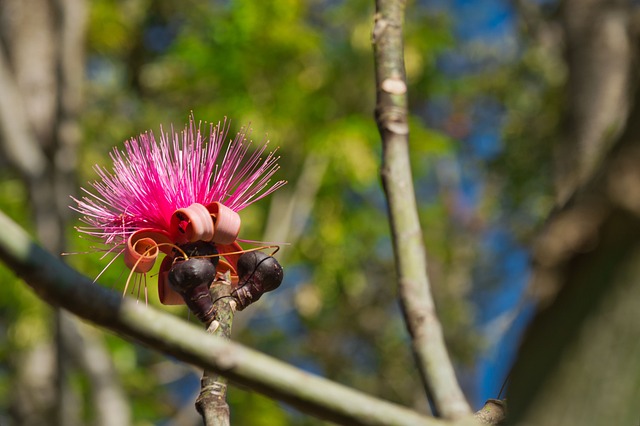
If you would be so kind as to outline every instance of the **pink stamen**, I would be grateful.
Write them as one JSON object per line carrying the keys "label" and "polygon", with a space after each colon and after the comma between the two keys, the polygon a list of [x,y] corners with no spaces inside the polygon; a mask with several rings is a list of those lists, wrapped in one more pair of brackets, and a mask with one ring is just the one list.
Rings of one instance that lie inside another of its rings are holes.
{"label": "pink stamen", "polygon": [[[250,144],[247,140],[247,132],[244,128],[231,140],[226,143],[230,125],[226,119],[216,125],[211,124],[207,136],[191,117],[188,125],[180,132],[165,133],[161,127],[159,141],[150,130],[125,142],[122,150],[114,149],[110,155],[114,165],[111,171],[95,165],[98,180],[91,183],[92,191],[83,189],[85,195],[75,200],[76,206],[71,207],[83,215],[81,221],[86,225],[77,228],[82,233],[99,238],[112,250],[125,244],[129,236],[140,229],[148,228],[169,231],[172,216],[175,211],[197,203],[204,205],[218,202],[237,212],[268,195],[286,183],[281,180],[270,185],[270,180],[279,168],[277,162],[279,158],[272,153],[265,154],[267,143],[260,144],[253,153],[249,153]],[[187,232],[187,221],[181,221],[178,226],[181,232]]]}

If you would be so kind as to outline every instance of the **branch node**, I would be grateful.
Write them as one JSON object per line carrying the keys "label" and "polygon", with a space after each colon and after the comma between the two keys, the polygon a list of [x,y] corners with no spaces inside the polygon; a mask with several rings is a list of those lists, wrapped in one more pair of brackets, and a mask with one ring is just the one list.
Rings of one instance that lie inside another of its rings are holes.
{"label": "branch node", "polygon": [[382,90],[388,93],[395,95],[404,95],[407,91],[407,86],[401,77],[395,76],[386,79],[382,82],[381,86]]}
{"label": "branch node", "polygon": [[372,43],[375,44],[378,42],[381,36],[389,25],[389,23],[386,19],[382,18],[382,14],[376,13],[374,16],[374,22],[375,20],[374,27],[372,33]]}

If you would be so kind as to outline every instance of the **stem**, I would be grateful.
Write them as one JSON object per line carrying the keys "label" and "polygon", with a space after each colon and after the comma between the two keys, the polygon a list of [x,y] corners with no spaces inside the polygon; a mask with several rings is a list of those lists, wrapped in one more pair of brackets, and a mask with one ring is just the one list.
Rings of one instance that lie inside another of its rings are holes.
{"label": "stem", "polygon": [[438,426],[450,423],[424,416],[410,409],[371,396],[307,372],[233,342],[205,334],[192,325],[171,315],[137,303],[94,283],[91,279],[77,272],[34,243],[20,227],[0,211],[0,259],[31,286],[40,298],[52,305],[62,307],[83,318],[175,358],[207,370],[214,371],[227,377],[230,381],[284,402],[304,412],[335,423],[355,426],[410,425]]}
{"label": "stem", "polygon": [[458,384],[453,367],[446,348],[440,323],[436,314],[427,273],[426,254],[418,216],[409,158],[407,106],[407,87],[404,67],[402,30],[405,0],[377,0],[373,37],[377,91],[376,120],[382,140],[383,150],[382,181],[387,198],[398,278],[399,294],[406,324],[412,339],[412,347],[424,386],[433,403],[435,414],[448,418],[455,418],[471,413],[470,408]]}
{"label": "stem", "polygon": [[[217,372],[210,370],[204,370],[201,382],[201,390],[195,404],[196,408],[203,418],[205,426],[230,426],[230,410],[226,401],[227,387],[227,380]],[[235,301],[230,297],[232,288],[228,279],[213,281],[210,291],[214,304],[214,318],[207,324],[206,333],[226,339],[230,339],[235,306]]]}

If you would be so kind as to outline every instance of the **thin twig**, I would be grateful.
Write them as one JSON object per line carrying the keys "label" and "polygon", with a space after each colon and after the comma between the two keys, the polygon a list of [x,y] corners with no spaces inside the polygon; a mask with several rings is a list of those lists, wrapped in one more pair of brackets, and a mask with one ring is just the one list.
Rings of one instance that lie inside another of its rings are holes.
{"label": "thin twig", "polygon": [[412,339],[412,346],[427,393],[432,400],[437,415],[447,418],[456,418],[470,413],[470,408],[460,388],[444,342],[442,330],[436,314],[427,274],[426,255],[417,210],[409,159],[408,141],[409,131],[407,115],[407,88],[404,67],[402,30],[405,0],[377,0],[373,38],[377,92],[376,120],[382,138],[383,152],[382,179],[388,203],[398,278],[400,300],[408,329]]}
{"label": "thin twig", "polygon": [[135,340],[163,353],[206,370],[218,372],[233,382],[284,402],[304,412],[340,424],[357,425],[420,425],[431,426],[452,424],[421,415],[410,409],[372,397],[358,391],[309,373],[233,342],[208,335],[193,325],[171,315],[122,297],[118,293],[94,284],[92,279],[77,272],[34,243],[20,227],[0,212],[0,259],[31,286],[41,299],[50,304],[64,308],[81,317],[130,339]]}

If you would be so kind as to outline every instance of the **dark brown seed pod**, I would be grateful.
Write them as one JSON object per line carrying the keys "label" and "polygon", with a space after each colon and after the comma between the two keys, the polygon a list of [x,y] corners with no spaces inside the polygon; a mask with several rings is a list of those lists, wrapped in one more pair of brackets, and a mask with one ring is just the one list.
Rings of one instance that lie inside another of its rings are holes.
{"label": "dark brown seed pod", "polygon": [[256,301],[265,293],[274,290],[280,286],[283,278],[283,269],[275,258],[259,251],[255,251],[242,254],[237,263],[237,268],[239,279],[238,287],[234,293],[238,303],[238,310],[241,310],[250,304]]}
{"label": "dark brown seed pod", "polygon": [[214,311],[213,302],[209,290],[211,284],[215,277],[216,272],[216,268],[209,258],[196,258],[192,257],[187,260],[176,262],[169,271],[168,277],[170,286],[183,297],[186,304],[189,308],[202,322],[207,323],[213,319]]}

